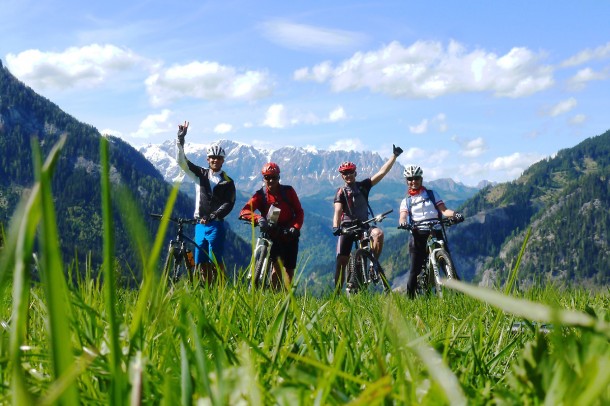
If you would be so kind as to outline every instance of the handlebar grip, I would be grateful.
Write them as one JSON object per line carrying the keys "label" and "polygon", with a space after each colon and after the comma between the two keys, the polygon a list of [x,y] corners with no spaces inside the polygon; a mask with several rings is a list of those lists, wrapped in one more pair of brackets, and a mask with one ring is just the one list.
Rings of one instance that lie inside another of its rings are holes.
{"label": "handlebar grip", "polygon": [[393,209],[388,210],[390,211],[386,211],[386,212],[381,214],[381,216],[385,217],[386,216],[392,212],[393,212]]}

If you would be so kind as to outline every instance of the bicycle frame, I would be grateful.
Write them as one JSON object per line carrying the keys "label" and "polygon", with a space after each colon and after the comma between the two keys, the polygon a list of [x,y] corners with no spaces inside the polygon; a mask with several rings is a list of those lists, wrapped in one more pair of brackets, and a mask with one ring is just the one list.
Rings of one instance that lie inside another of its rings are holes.
{"label": "bicycle frame", "polygon": [[[397,228],[407,229],[413,234],[414,230],[424,231],[429,233],[426,242],[427,258],[420,273],[417,278],[417,290],[421,292],[428,292],[433,286],[436,290],[438,295],[442,297],[442,287],[444,283],[444,277],[459,279],[449,252],[446,233],[445,226],[451,226],[455,224],[453,220],[449,218],[433,219],[420,222],[413,226],[399,227]],[[447,275],[441,276],[441,265],[443,268],[443,272]],[[442,266],[439,262],[439,260],[443,262]],[[440,233],[441,237],[437,237]]]}
{"label": "bicycle frame", "polygon": [[[365,288],[372,284],[376,284],[381,281],[385,291],[389,291],[389,285],[379,262],[372,251],[371,242],[371,231],[365,226],[372,222],[377,223],[382,221],[394,210],[390,210],[363,222],[357,222],[353,225],[348,226],[343,229],[342,234],[354,233],[357,237],[354,242],[355,251],[351,253],[347,272],[346,273],[346,290],[348,294],[357,292],[358,287],[353,284],[361,284]],[[362,275],[352,275],[352,269],[357,263],[361,263],[358,272]],[[356,280],[361,278],[361,282]]]}
{"label": "bicycle frame", "polygon": [[[168,277],[171,281],[176,282],[181,278],[181,268],[184,264],[189,281],[193,281],[194,267],[194,258],[192,264],[188,255],[193,252],[187,246],[187,242],[198,248],[200,250],[204,250],[191,238],[183,233],[184,224],[189,224],[194,225],[198,223],[197,219],[176,218],[170,217],[169,220],[178,224],[177,234],[175,239],[170,240],[165,265],[164,272],[168,272]],[[151,217],[160,220],[163,216],[159,214],[150,214]]]}

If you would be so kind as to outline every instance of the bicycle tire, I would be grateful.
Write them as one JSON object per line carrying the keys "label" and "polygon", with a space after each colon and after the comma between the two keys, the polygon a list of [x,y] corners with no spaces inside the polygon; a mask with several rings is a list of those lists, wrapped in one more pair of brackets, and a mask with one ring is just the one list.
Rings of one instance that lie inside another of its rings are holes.
{"label": "bicycle tire", "polygon": [[364,277],[366,269],[368,265],[371,254],[364,249],[357,249],[356,251],[352,252],[349,258],[348,264],[347,285],[346,289],[349,294],[355,294],[364,287]]}
{"label": "bicycle tire", "polygon": [[[453,279],[460,280],[456,270],[452,260],[449,254],[446,250],[440,249],[434,253],[435,258],[438,268],[440,278],[445,279]],[[444,288],[440,282],[435,279],[435,283],[438,296],[442,297]]]}
{"label": "bicycle tire", "polygon": [[268,269],[264,269],[265,267],[265,262],[269,248],[265,245],[261,245],[259,249],[255,252],[255,260],[253,276],[250,282],[250,287],[254,286],[255,288],[259,288],[264,287],[266,282],[269,277]]}
{"label": "bicycle tire", "polygon": [[164,274],[166,274],[169,282],[175,283],[178,281],[180,274],[180,264],[176,260],[175,256],[171,250],[170,250],[167,255],[164,267]]}

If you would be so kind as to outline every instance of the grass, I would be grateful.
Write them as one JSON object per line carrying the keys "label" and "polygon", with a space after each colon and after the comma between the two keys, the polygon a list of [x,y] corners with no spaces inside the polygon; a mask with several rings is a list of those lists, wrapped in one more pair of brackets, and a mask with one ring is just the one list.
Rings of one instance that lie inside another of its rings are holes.
{"label": "grass", "polygon": [[[60,255],[49,179],[62,145],[61,140],[44,162],[35,156],[37,176],[32,192],[14,213],[0,258],[0,404],[87,404],[213,404],[320,404],[556,404],[601,405],[610,403],[610,292],[590,292],[585,290],[537,286],[521,293],[510,282],[502,293],[454,281],[444,298],[421,297],[411,301],[400,294],[315,297],[305,294],[248,291],[243,285],[229,283],[211,289],[191,286],[185,280],[170,288],[158,271],[167,221],[162,222],[154,242],[146,241],[134,203],[121,196],[121,209],[135,243],[134,254],[142,258],[143,278],[138,291],[117,287],[112,247],[111,203],[105,140],[101,141],[105,262],[101,279],[92,279],[90,265],[73,263],[66,268]],[[40,284],[30,281],[34,244],[38,237]],[[510,332],[514,321],[525,323],[522,332]],[[539,329],[542,323],[554,326],[548,335]],[[164,213],[169,214],[175,198],[175,190]],[[510,280],[518,277],[518,261]]]}

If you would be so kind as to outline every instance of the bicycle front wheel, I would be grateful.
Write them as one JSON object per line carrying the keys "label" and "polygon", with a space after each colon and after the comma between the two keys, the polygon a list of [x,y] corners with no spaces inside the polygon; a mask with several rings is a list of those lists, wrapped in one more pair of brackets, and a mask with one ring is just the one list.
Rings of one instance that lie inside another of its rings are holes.
{"label": "bicycle front wheel", "polygon": [[442,287],[443,280],[452,279],[460,280],[452,260],[448,252],[443,249],[435,251],[434,255],[438,268],[440,279],[435,281],[436,285],[437,294],[442,297],[443,291],[443,285]]}
{"label": "bicycle front wheel", "polygon": [[368,275],[368,266],[371,264],[372,256],[369,252],[364,249],[358,249],[350,255],[348,264],[347,285],[347,292],[350,294],[355,294],[364,287],[365,281],[365,276]]}
{"label": "bicycle front wheel", "polygon": [[262,245],[257,248],[255,253],[255,257],[254,270],[252,278],[250,281],[250,287],[254,286],[255,288],[259,288],[264,287],[269,276],[268,267],[269,269],[268,258],[269,249],[266,245]]}

